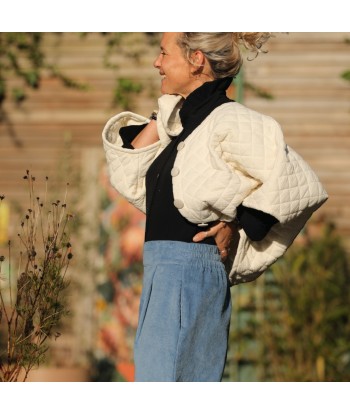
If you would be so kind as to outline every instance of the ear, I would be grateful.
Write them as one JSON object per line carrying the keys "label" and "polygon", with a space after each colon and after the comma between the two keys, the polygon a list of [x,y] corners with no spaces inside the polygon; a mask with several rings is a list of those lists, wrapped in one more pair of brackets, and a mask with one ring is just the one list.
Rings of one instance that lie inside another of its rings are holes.
{"label": "ear", "polygon": [[196,51],[194,51],[191,56],[191,61],[192,65],[196,67],[197,69],[201,67],[204,67],[205,61],[205,57],[202,51],[198,50]]}

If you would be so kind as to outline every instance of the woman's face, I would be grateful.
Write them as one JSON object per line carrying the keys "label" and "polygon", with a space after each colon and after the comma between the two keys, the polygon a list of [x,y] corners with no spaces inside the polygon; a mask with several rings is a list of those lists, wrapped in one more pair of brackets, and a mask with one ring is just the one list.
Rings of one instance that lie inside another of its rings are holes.
{"label": "woman's face", "polygon": [[177,38],[180,34],[176,32],[167,32],[163,34],[160,47],[161,51],[154,63],[154,67],[158,69],[161,76],[162,76],[161,87],[161,92],[164,94],[177,94],[182,96],[185,98],[201,84],[192,73],[196,68],[187,61],[183,55],[182,51],[177,43]]}

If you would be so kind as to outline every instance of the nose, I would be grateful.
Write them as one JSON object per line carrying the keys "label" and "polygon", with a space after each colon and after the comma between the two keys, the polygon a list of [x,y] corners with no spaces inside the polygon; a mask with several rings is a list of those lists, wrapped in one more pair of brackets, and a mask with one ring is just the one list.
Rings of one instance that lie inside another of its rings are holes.
{"label": "nose", "polygon": [[159,69],[161,65],[161,56],[163,55],[159,54],[157,58],[154,60],[153,65],[155,68]]}

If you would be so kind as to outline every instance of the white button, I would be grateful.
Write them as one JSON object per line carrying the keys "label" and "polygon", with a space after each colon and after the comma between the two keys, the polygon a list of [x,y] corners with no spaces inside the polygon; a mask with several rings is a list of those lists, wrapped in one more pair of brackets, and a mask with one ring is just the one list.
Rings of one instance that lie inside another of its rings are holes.
{"label": "white button", "polygon": [[179,200],[180,199],[175,199],[174,202],[174,206],[179,209],[183,208],[184,206],[184,205],[183,201]]}
{"label": "white button", "polygon": [[206,223],[199,223],[198,226],[201,227],[206,227],[209,225]]}
{"label": "white button", "polygon": [[171,176],[174,177],[178,175],[180,171],[178,167],[173,167],[173,169],[171,171]]}
{"label": "white button", "polygon": [[179,151],[183,149],[185,145],[185,143],[184,142],[180,142],[177,147],[177,151]]}

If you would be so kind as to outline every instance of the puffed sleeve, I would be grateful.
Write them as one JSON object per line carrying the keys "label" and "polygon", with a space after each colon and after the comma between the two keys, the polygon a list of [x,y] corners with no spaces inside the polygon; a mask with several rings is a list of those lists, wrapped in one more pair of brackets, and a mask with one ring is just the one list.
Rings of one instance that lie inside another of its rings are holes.
{"label": "puffed sleeve", "polygon": [[162,144],[160,141],[146,147],[138,149],[127,148],[123,147],[124,142],[119,131],[124,127],[131,126],[138,126],[140,129],[142,125],[147,124],[148,119],[132,112],[122,112],[109,120],[105,126],[102,133],[103,144],[106,156],[111,185],[132,204],[145,213],[145,197],[146,193],[145,184],[145,179],[146,173],[150,165],[161,149]]}

